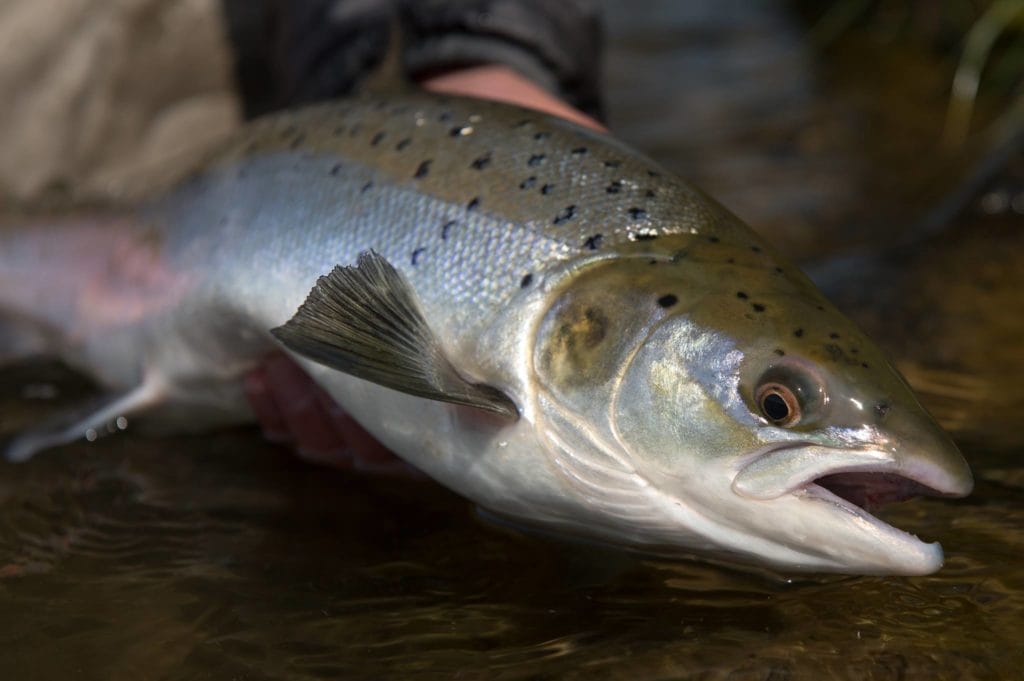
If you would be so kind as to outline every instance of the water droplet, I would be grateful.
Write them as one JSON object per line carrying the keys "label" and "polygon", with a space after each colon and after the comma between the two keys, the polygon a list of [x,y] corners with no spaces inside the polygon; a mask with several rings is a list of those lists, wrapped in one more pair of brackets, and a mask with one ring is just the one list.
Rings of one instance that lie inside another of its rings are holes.
{"label": "water droplet", "polygon": [[1002,191],[993,191],[984,195],[980,201],[980,208],[983,213],[992,215],[1004,212],[1010,203],[1010,199],[1006,192]]}

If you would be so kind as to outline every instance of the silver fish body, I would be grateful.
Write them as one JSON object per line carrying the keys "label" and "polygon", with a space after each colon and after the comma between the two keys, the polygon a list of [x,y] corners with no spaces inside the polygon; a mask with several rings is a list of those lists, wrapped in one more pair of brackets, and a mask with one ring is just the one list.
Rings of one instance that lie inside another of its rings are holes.
{"label": "silver fish body", "polygon": [[[397,100],[356,100],[325,105],[256,122],[190,179],[135,211],[108,221],[86,248],[83,225],[0,231],[0,308],[33,320],[47,346],[125,396],[102,415],[160,407],[185,428],[251,419],[238,380],[278,344],[270,332],[292,319],[319,277],[372,251],[401,273],[442,354],[467,381],[496,388],[516,406],[516,421],[443,400],[429,400],[355,377],[296,351],[293,355],[345,410],[392,450],[439,481],[496,513],[524,522],[635,546],[693,552],[799,570],[918,574],[940,567],[942,550],[887,525],[820,482],[830,476],[863,496],[895,496],[925,488],[948,496],[968,493],[972,478],[962,458],[874,345],[745,225],[700,192],[614,140],[534,112],[477,101],[411,95]],[[66,428],[13,444],[16,459],[78,433]],[[64,273],[78,285],[58,285],[37,274],[42,262],[79,264]],[[775,419],[781,398],[801,418],[783,424]]]}

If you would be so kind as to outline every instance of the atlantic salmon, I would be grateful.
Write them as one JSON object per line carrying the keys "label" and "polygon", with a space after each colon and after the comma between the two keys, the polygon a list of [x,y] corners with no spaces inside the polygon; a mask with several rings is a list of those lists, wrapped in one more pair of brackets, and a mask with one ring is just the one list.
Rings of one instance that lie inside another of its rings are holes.
{"label": "atlantic salmon", "polygon": [[926,574],[942,566],[942,548],[875,518],[869,508],[919,494],[962,497],[974,484],[967,463],[881,351],[765,240],[700,190],[613,138],[537,112],[470,99],[409,94],[390,98],[364,97],[275,115],[250,124],[183,182],[138,206],[45,221],[8,220],[0,229],[0,328],[8,360],[34,353],[55,355],[98,380],[110,398],[15,437],[6,454],[15,461],[126,419],[192,430],[253,420],[241,390],[241,377],[275,348],[287,351],[342,407],[391,450],[425,473],[494,513],[525,525],[647,550],[668,550],[790,570],[877,574]]}

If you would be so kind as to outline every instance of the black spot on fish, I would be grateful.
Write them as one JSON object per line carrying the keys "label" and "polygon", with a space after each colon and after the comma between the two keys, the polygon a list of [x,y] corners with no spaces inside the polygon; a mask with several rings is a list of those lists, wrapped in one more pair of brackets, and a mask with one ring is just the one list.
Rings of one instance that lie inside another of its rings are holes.
{"label": "black spot on fish", "polygon": [[647,175],[650,177],[655,178],[660,177],[660,173],[657,172],[652,170],[647,170]]}
{"label": "black spot on fish", "polygon": [[728,264],[735,264],[735,259],[731,257],[726,260],[727,265]]}
{"label": "black spot on fish", "polygon": [[554,188],[554,184],[545,183],[540,190],[542,194],[547,195],[552,192]]}
{"label": "black spot on fish", "polygon": [[419,257],[426,251],[426,248],[421,247],[414,250],[411,255],[411,265],[416,266],[418,262]]}
{"label": "black spot on fish", "polygon": [[750,248],[751,251],[756,253],[760,253],[763,251],[762,250],[759,246],[753,245]]}
{"label": "black spot on fish", "polygon": [[532,119],[521,119],[512,126],[514,128],[520,128],[525,127],[532,123]]}
{"label": "black spot on fish", "polygon": [[632,219],[645,219],[647,216],[647,211],[641,208],[637,207],[630,207],[627,212]]}
{"label": "black spot on fish", "polygon": [[766,309],[765,305],[758,303],[752,303],[752,309],[756,312],[760,313],[765,311]]}
{"label": "black spot on fish", "polygon": [[460,126],[452,127],[449,133],[451,137],[459,137],[464,136],[469,134],[472,130],[471,126]]}
{"label": "black spot on fish", "polygon": [[688,256],[688,251],[684,249],[685,250],[680,250],[675,252],[671,257],[671,262],[678,262],[684,259]]}
{"label": "black spot on fish", "polygon": [[839,339],[840,335],[836,332],[832,332],[829,334],[829,338],[834,339]]}
{"label": "black spot on fish", "polygon": [[658,305],[663,308],[668,308],[674,306],[678,301],[677,295],[672,294],[667,294],[658,298],[657,301]]}
{"label": "black spot on fish", "polygon": [[584,155],[588,153],[587,147],[577,147],[570,152],[574,155],[580,156]]}
{"label": "black spot on fish", "polygon": [[336,163],[338,164],[333,165],[330,171],[330,175],[337,176],[340,172],[343,167],[341,163]]}
{"label": "black spot on fish", "polygon": [[544,162],[547,156],[543,154],[535,154],[530,156],[528,160],[528,165],[532,167],[538,166]]}
{"label": "black spot on fish", "polygon": [[780,274],[784,274],[784,270],[781,266],[776,266],[774,269],[775,273]]}
{"label": "black spot on fish", "polygon": [[533,139],[539,141],[545,140],[550,137],[550,133],[545,131],[541,131],[534,134]]}
{"label": "black spot on fish", "polygon": [[371,180],[370,182],[366,182],[362,187],[361,189],[361,193],[364,193],[370,190],[373,186],[373,182]]}
{"label": "black spot on fish", "polygon": [[474,211],[479,207],[480,203],[480,197],[475,197],[467,204],[466,211]]}
{"label": "black spot on fish", "polygon": [[409,138],[404,138],[397,143],[395,147],[396,151],[403,151],[411,145],[412,140]]}
{"label": "black spot on fish", "polygon": [[615,180],[610,183],[606,189],[606,192],[610,194],[616,194],[621,192],[622,186],[622,182],[619,180]]}
{"label": "black spot on fish", "polygon": [[532,273],[529,273],[522,277],[520,284],[521,288],[525,288],[529,287],[532,283],[533,277]]}
{"label": "black spot on fish", "polygon": [[855,346],[851,346],[850,350],[851,354],[859,354],[859,348]]}
{"label": "black spot on fish", "polygon": [[602,234],[596,234],[589,237],[585,240],[584,245],[587,249],[592,250],[597,250],[600,246],[603,236]]}
{"label": "black spot on fish", "polygon": [[798,328],[794,330],[793,335],[798,338],[802,338],[804,334],[804,330],[802,328]]}
{"label": "black spot on fish", "polygon": [[716,244],[720,242],[720,238],[716,236],[709,236],[707,240],[711,243],[716,243]]}
{"label": "black spot on fish", "polygon": [[828,343],[823,346],[825,350],[832,360],[850,365],[854,365],[859,362],[854,358],[849,357],[838,344]]}
{"label": "black spot on fish", "polygon": [[645,191],[645,197],[650,198],[654,198],[656,193],[652,190],[649,189]]}
{"label": "black spot on fish", "polygon": [[780,348],[776,348],[773,353],[781,357],[781,356],[785,356],[785,351]]}
{"label": "black spot on fish", "polygon": [[621,161],[617,160],[607,160],[602,164],[608,168],[617,168],[621,166]]}
{"label": "black spot on fish", "polygon": [[629,233],[630,240],[637,241],[651,241],[657,239],[658,233],[652,230],[640,230],[638,231]]}
{"label": "black spot on fish", "polygon": [[535,185],[536,181],[536,176],[530,176],[521,182],[519,186],[522,190],[528,189]]}
{"label": "black spot on fish", "polygon": [[288,125],[283,129],[282,134],[282,139],[287,139],[291,137],[297,133],[297,127],[294,125]]}
{"label": "black spot on fish", "polygon": [[825,307],[821,305],[816,305],[816,309],[820,311],[825,311]]}
{"label": "black spot on fish", "polygon": [[451,219],[442,225],[441,236],[442,240],[447,240],[451,229],[457,222]]}
{"label": "black spot on fish", "polygon": [[414,175],[414,179],[419,179],[424,177],[428,175],[432,161],[431,159],[427,159],[420,163]]}
{"label": "black spot on fish", "polygon": [[453,116],[450,111],[443,111],[438,117],[438,122],[445,123],[451,121]]}
{"label": "black spot on fish", "polygon": [[377,146],[386,136],[385,132],[381,131],[375,134],[371,139],[371,146]]}
{"label": "black spot on fish", "polygon": [[290,145],[290,149],[296,149],[302,145],[306,138],[305,133],[300,133],[293,139]]}
{"label": "black spot on fish", "polygon": [[565,207],[562,212],[557,215],[553,220],[553,224],[558,225],[562,224],[574,218],[576,214],[576,209],[577,207],[574,203]]}
{"label": "black spot on fish", "polygon": [[474,160],[471,164],[471,168],[478,170],[482,170],[488,166],[491,162],[492,158],[489,153]]}
{"label": "black spot on fish", "polygon": [[344,134],[345,130],[345,126],[341,125],[336,127],[335,127],[333,131],[333,136],[338,137],[342,136]]}
{"label": "black spot on fish", "polygon": [[742,291],[738,291],[735,296],[740,299],[744,300],[748,299],[748,294]]}
{"label": "black spot on fish", "polygon": [[361,123],[354,123],[349,130],[349,136],[353,138],[359,134],[361,130]]}
{"label": "black spot on fish", "polygon": [[870,368],[869,364],[865,362],[862,362],[861,365],[863,368],[868,369]]}
{"label": "black spot on fish", "polygon": [[841,348],[835,344],[828,343],[823,345],[823,348],[833,361],[840,361],[844,358],[844,354]]}
{"label": "black spot on fish", "polygon": [[887,415],[891,408],[891,404],[884,400],[880,401],[874,405],[874,411],[878,418],[883,418]]}

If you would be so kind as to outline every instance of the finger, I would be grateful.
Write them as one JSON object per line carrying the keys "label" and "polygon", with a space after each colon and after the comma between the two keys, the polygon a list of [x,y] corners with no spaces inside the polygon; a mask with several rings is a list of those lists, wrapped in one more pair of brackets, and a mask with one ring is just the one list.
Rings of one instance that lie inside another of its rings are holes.
{"label": "finger", "polygon": [[272,396],[281,413],[298,452],[304,459],[345,468],[351,467],[351,459],[347,444],[322,403],[318,387],[307,374],[290,359],[281,354],[268,359],[265,365],[266,373]]}
{"label": "finger", "polygon": [[268,383],[265,367],[261,366],[249,372],[244,378],[243,383],[245,395],[265,438],[274,442],[290,442],[291,438],[286,421],[273,396],[271,388]]}

